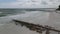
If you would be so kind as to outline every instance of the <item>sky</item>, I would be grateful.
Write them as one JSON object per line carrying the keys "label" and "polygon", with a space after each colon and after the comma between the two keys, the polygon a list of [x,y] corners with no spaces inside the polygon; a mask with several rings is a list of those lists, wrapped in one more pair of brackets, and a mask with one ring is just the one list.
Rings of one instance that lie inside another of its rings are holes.
{"label": "sky", "polygon": [[0,0],[0,8],[57,8],[60,3],[60,0]]}

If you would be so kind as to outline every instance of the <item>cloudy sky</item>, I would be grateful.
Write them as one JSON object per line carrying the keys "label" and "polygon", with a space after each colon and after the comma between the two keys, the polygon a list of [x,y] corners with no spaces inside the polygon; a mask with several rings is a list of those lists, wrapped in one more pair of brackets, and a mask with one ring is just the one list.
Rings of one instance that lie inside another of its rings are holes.
{"label": "cloudy sky", "polygon": [[60,4],[60,0],[0,0],[0,8],[55,8]]}

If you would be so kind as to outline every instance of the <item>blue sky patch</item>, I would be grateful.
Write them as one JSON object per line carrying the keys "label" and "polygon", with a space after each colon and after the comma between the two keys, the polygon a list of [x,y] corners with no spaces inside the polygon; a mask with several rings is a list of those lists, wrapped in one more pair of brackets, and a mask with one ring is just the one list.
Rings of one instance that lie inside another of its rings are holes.
{"label": "blue sky patch", "polygon": [[16,2],[16,0],[0,0],[0,3],[12,2]]}

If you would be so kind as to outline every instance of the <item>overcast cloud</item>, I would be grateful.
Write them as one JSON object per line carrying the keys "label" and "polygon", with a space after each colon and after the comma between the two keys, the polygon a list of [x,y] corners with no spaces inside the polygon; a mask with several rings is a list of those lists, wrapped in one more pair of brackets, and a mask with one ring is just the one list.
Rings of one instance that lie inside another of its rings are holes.
{"label": "overcast cloud", "polygon": [[55,8],[60,4],[60,0],[0,0],[0,8]]}

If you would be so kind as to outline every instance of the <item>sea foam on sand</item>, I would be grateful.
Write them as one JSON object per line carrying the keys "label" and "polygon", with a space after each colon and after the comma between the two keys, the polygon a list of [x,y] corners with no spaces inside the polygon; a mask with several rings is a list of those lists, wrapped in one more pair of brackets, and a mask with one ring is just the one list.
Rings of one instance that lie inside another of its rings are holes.
{"label": "sea foam on sand", "polygon": [[33,11],[31,12],[27,12],[24,14],[12,15],[12,16],[0,17],[0,22],[2,23],[6,23],[13,20],[14,19],[24,21],[32,23],[36,23],[37,24],[45,22],[49,19],[49,13],[47,12],[41,12],[37,11]]}

